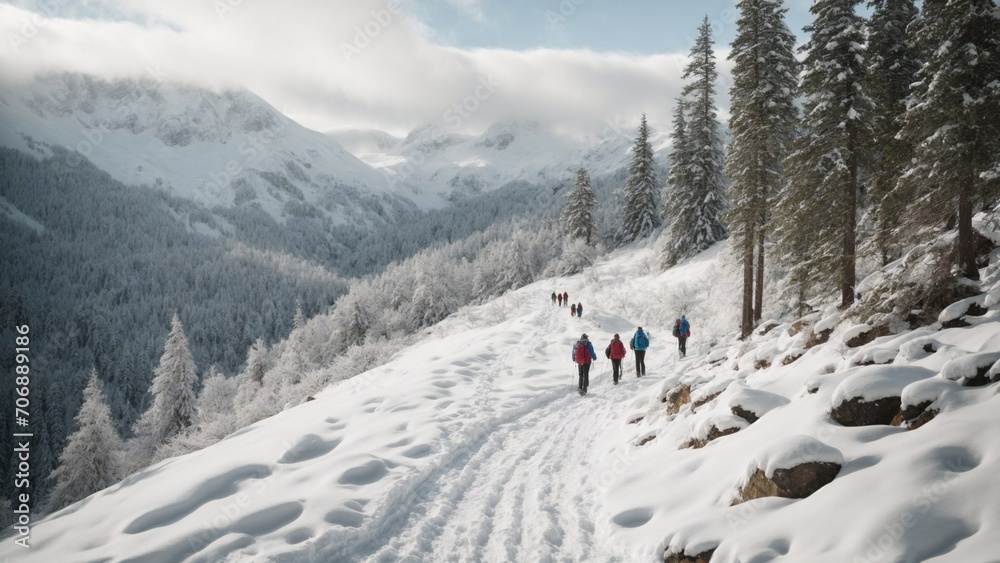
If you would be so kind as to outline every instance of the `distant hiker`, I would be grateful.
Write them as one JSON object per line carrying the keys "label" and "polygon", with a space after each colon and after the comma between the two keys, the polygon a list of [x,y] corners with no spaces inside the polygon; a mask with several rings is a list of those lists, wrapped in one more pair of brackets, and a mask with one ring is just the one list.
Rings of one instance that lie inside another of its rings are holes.
{"label": "distant hiker", "polygon": [[621,376],[621,366],[622,360],[626,355],[626,349],[620,338],[619,334],[615,334],[605,352],[607,357],[611,360],[613,371],[613,384],[617,385]]}
{"label": "distant hiker", "polygon": [[551,297],[552,304],[556,304],[557,300],[557,296],[555,292],[552,292]]}
{"label": "distant hiker", "polygon": [[576,304],[572,304],[571,307],[571,317],[574,316],[576,316],[577,312],[577,308]]}
{"label": "distant hiker", "polygon": [[582,303],[578,303],[576,306],[577,316],[581,318],[582,318],[582,314],[583,308]]}
{"label": "distant hiker", "polygon": [[558,304],[561,307],[563,304],[563,298],[562,294],[557,294]]}
{"label": "distant hiker", "polygon": [[643,331],[642,327],[639,326],[630,343],[630,348],[635,351],[636,369],[637,377],[640,377],[646,373],[644,361],[645,352],[649,345],[649,341],[648,337]]}
{"label": "distant hiker", "polygon": [[565,304],[568,304],[568,293],[566,292],[564,292],[562,296],[564,305]]}
{"label": "distant hiker", "polygon": [[690,334],[690,324],[683,314],[681,318],[676,320],[674,325],[673,334],[678,340],[678,349],[681,357],[686,357],[686,341]]}
{"label": "distant hiker", "polygon": [[579,377],[579,384],[578,391],[581,396],[586,394],[589,386],[589,372],[592,361],[597,359],[592,343],[588,339],[588,335],[584,333],[579,341],[574,345],[572,355],[573,361],[578,365]]}

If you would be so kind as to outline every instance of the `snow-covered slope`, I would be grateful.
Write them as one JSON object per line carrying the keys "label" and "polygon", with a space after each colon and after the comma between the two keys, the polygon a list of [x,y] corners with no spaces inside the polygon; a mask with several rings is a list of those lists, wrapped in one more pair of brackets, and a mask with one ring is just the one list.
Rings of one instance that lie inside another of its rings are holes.
{"label": "snow-covered slope", "polygon": [[[557,134],[539,123],[516,120],[506,120],[495,124],[479,135],[472,136],[450,133],[429,125],[414,130],[402,140],[378,131],[338,131],[327,133],[372,167],[384,170],[445,197],[459,197],[490,191],[510,182],[521,181],[532,184],[550,186],[571,180],[580,166],[585,166],[593,177],[611,175],[627,167],[635,132],[609,126],[589,140],[580,140]],[[668,135],[655,132],[651,140],[661,162],[665,164]]]}
{"label": "snow-covered slope", "polygon": [[393,198],[425,208],[443,205],[440,199],[370,168],[324,134],[304,128],[247,90],[212,91],[169,83],[128,79],[106,81],[84,75],[65,74],[40,78],[28,84],[10,84],[0,89],[0,144],[42,156],[49,152],[45,145],[62,146],[79,152],[123,183],[158,186],[209,207],[239,205],[255,202],[277,218],[290,214],[326,214],[339,221],[367,218],[360,201]]}
{"label": "snow-covered slope", "polygon": [[[731,275],[720,263],[724,243],[664,273],[656,272],[654,252],[644,248],[620,251],[581,276],[535,283],[482,306],[463,308],[383,366],[327,389],[312,401],[251,426],[202,451],[165,461],[34,525],[30,552],[4,541],[0,554],[26,561],[657,561],[667,552],[714,553],[711,561],[997,561],[1000,494],[995,486],[1000,440],[992,429],[1000,422],[1000,384],[965,388],[952,378],[973,377],[1000,345],[1000,267],[995,262],[987,272],[981,311],[959,315],[967,326],[944,328],[939,324],[850,346],[846,342],[864,331],[814,315],[812,329],[830,327],[827,343],[809,347],[811,330],[781,324],[743,344],[724,334],[733,323]],[[612,386],[603,356],[593,367],[590,395],[578,397],[570,349],[582,331],[589,334],[600,354],[614,331],[628,338],[639,323],[651,334],[647,377],[636,379],[627,357],[623,384]],[[732,506],[755,468],[770,474],[804,461],[841,463],[837,477],[805,499],[765,497]],[[830,413],[845,396],[882,397],[900,392],[904,406],[929,401],[937,416],[914,430],[883,424],[851,427],[834,422]],[[668,326],[683,305],[694,327],[687,358],[678,360]],[[566,291],[587,308],[582,320],[548,301],[552,290]],[[736,431],[697,448],[681,447],[692,438],[711,438],[713,429]],[[736,404],[760,415],[753,423],[732,414]],[[684,384],[690,401],[662,402]]]}

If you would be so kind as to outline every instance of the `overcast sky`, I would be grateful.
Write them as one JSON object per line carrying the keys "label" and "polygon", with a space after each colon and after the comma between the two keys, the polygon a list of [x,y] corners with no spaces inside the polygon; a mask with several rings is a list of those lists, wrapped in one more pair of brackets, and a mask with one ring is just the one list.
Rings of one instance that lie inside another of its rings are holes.
{"label": "overcast sky", "polygon": [[[667,128],[687,54],[701,19],[706,16],[712,24],[722,72],[727,74],[726,50],[735,32],[735,0],[298,0],[279,2],[275,0],[14,0],[0,3],[0,75],[6,81],[21,80],[36,73],[69,70],[110,77],[133,76],[198,84],[217,88],[244,86],[309,128],[320,130],[375,127],[399,135],[427,122],[449,130],[476,133],[497,120],[513,117],[536,119],[573,133],[597,132],[609,122],[633,126],[644,110],[654,127]],[[789,26],[798,37],[809,20],[809,0],[787,0]],[[725,119],[729,84],[724,76],[718,101]]]}

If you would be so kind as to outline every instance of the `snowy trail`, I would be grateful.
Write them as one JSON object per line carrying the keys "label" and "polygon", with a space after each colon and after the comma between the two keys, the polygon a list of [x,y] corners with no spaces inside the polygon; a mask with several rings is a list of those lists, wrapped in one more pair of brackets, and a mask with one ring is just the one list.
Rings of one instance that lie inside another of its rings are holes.
{"label": "snowy trail", "polygon": [[[601,373],[602,361],[596,361],[590,396],[582,398],[575,394],[575,377],[566,344],[552,335],[573,334],[585,323],[568,317],[568,310],[549,307],[538,310],[536,330],[520,339],[478,376],[475,409],[456,428],[470,424],[486,428],[483,440],[471,445],[408,495],[414,501],[405,520],[393,529],[381,529],[373,540],[338,553],[346,559],[376,562],[401,561],[494,561],[498,560],[573,561],[621,561],[626,559],[613,546],[596,544],[594,522],[601,496],[588,472],[595,464],[590,440],[621,417],[620,401],[632,399],[632,393],[613,393],[606,373]],[[500,399],[491,392],[499,379],[511,377],[516,370],[535,376],[556,376],[566,384],[544,394],[536,407],[525,410],[509,420],[495,414],[494,403]],[[529,350],[522,359],[517,354]]]}

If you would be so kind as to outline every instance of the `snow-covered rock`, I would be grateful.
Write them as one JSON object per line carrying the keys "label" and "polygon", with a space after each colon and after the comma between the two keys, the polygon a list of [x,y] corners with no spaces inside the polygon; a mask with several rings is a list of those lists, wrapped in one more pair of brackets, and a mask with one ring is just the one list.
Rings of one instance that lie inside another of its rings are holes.
{"label": "snow-covered rock", "polygon": [[950,360],[944,365],[941,371],[941,376],[949,380],[958,382],[964,386],[981,386],[1000,380],[997,376],[1000,371],[1000,352],[984,352],[964,356]]}
{"label": "snow-covered rock", "polygon": [[967,316],[983,316],[987,311],[985,304],[988,294],[981,294],[958,301],[950,305],[940,312],[937,320],[944,326],[966,326],[969,324],[961,318]]}
{"label": "snow-covered rock", "polygon": [[809,436],[799,435],[785,438],[772,444],[760,453],[749,466],[744,480],[740,485],[739,501],[744,502],[764,497],[773,496],[788,498],[805,498],[833,480],[845,463],[843,455],[840,451]]}
{"label": "snow-covered rock", "polygon": [[754,389],[741,385],[734,385],[729,388],[725,398],[725,406],[735,415],[742,418],[752,424],[771,411],[789,403],[788,399],[780,395],[759,389]]}
{"label": "snow-covered rock", "polygon": [[904,388],[911,383],[936,375],[932,370],[917,366],[893,366],[871,366],[856,368],[853,374],[843,380],[833,393],[830,415],[839,423],[846,426],[861,426],[881,424],[889,424],[899,411],[901,404],[900,396]]}

